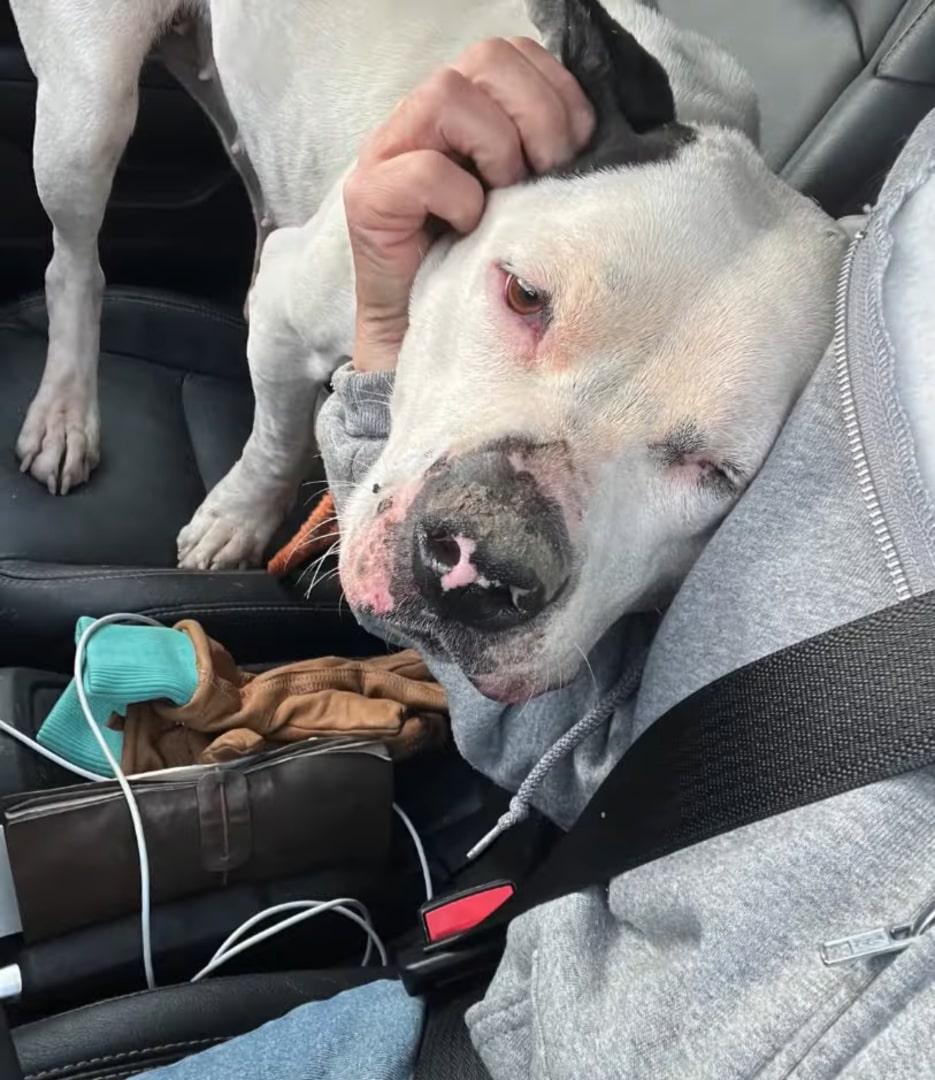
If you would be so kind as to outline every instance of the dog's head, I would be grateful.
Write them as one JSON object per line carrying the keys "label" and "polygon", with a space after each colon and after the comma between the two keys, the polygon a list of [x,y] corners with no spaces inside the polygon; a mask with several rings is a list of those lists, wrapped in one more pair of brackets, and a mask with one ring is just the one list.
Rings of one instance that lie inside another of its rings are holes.
{"label": "dog's head", "polygon": [[392,435],[370,475],[343,508],[341,578],[351,606],[394,625],[426,650],[452,659],[485,695],[502,700],[520,700],[570,679],[593,644],[622,614],[663,604],[762,464],[789,410],[831,335],[834,284],[844,236],[815,206],[770,174],[745,136],[724,128],[678,124],[664,68],[592,0],[540,3],[560,21],[543,28],[596,106],[597,128],[591,146],[568,170],[490,195],[483,222],[467,239],[441,241],[430,254],[413,290],[410,327],[400,357],[392,403]]}

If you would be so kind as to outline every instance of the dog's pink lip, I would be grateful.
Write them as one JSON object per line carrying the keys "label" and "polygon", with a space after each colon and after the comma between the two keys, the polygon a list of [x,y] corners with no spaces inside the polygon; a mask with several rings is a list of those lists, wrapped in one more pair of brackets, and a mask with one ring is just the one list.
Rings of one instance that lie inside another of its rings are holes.
{"label": "dog's pink lip", "polygon": [[345,590],[346,599],[351,607],[369,612],[375,615],[385,617],[391,614],[395,606],[395,600],[388,586],[383,586],[379,584],[354,590]]}
{"label": "dog's pink lip", "polygon": [[489,700],[506,705],[518,705],[527,703],[531,698],[547,691],[548,687],[539,689],[540,683],[535,679],[525,680],[509,677],[505,678],[492,675],[470,677],[471,683],[480,694]]}
{"label": "dog's pink lip", "polygon": [[[398,530],[403,527],[408,511],[425,479],[421,477],[414,481],[392,489],[385,488],[380,492],[381,502],[368,523],[346,538],[340,561],[341,582],[348,602],[351,606],[384,617],[391,615],[400,599],[397,594],[400,585],[394,578],[394,538]],[[381,512],[380,505],[386,505]]]}

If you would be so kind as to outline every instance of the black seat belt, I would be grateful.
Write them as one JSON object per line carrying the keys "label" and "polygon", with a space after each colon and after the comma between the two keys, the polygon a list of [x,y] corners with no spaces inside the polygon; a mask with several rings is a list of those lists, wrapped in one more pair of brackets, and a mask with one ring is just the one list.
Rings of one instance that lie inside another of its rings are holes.
{"label": "black seat belt", "polygon": [[546,858],[491,915],[471,928],[429,944],[405,959],[403,979],[412,994],[453,986],[492,972],[502,954],[506,924],[537,905],[613,878],[656,859],[742,826],[935,763],[935,593],[927,593],[794,645],[725,676],[676,705],[645,732],[614,767],[571,829],[557,842]]}

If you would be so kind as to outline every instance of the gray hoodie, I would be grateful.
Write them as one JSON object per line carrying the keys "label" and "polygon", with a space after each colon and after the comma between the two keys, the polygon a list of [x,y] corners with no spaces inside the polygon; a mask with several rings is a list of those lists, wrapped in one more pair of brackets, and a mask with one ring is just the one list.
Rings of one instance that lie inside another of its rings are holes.
{"label": "gray hoodie", "polygon": [[[514,921],[502,963],[484,1000],[467,1014],[473,1042],[495,1080],[692,1080],[750,1078],[914,1080],[935,1075],[935,934],[925,934],[903,952],[838,967],[823,966],[819,945],[860,930],[904,921],[935,895],[935,771],[928,770],[867,788],[745,828],[655,862],[597,888],[552,902]],[[518,818],[530,802],[566,827],[635,738],[674,704],[705,684],[765,654],[935,587],[935,289],[935,113],[931,114],[905,149],[866,228],[846,261],[836,335],[756,480],[701,555],[658,627],[645,617],[622,619],[597,646],[577,682],[514,710],[480,698],[456,669],[434,666],[449,696],[457,747],[473,766],[518,795],[505,826]],[[388,434],[387,375],[357,375],[345,367],[319,417],[319,436],[334,488],[362,480]]]}

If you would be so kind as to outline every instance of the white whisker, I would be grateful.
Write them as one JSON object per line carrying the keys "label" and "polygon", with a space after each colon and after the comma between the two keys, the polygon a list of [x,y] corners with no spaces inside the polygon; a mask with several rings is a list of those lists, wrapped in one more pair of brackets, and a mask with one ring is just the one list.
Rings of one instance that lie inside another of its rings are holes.
{"label": "white whisker", "polygon": [[297,584],[301,584],[303,579],[309,575],[313,575],[321,568],[331,552],[337,547],[339,540],[327,550],[309,564],[302,572],[298,580]]}
{"label": "white whisker", "polygon": [[[322,586],[333,579],[338,577],[339,573],[338,568],[332,568],[319,579],[311,584],[305,592],[305,598],[309,599],[314,589]],[[339,604],[343,592],[339,596]]]}
{"label": "white whisker", "polygon": [[576,650],[580,653],[591,676],[595,689],[599,691],[599,685],[593,668],[587,656],[581,647],[577,643],[573,643]]}
{"label": "white whisker", "polygon": [[312,581],[308,589],[309,594],[315,589],[321,579],[325,564],[329,556],[336,550],[339,545],[340,541],[336,541],[317,561],[317,568]]}

